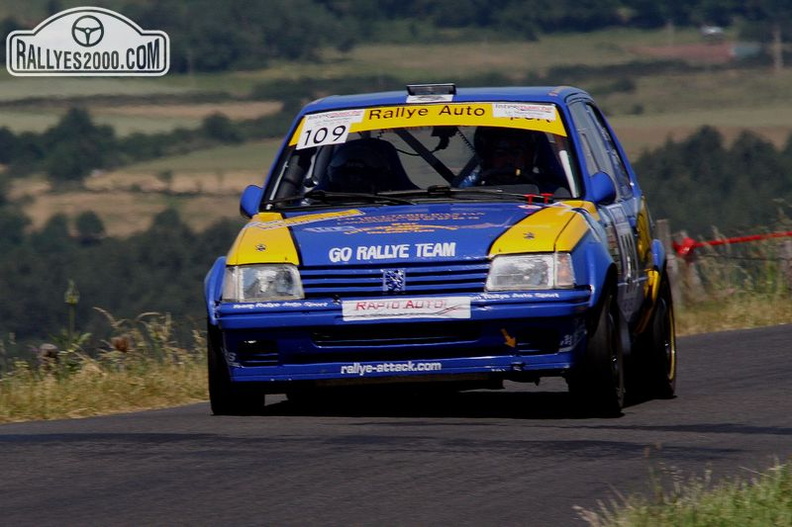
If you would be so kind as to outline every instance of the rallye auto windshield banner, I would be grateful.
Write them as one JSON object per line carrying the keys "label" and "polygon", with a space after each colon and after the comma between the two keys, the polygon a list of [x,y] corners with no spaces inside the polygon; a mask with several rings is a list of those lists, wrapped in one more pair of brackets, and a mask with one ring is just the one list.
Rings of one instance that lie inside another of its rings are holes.
{"label": "rallye auto windshield banner", "polygon": [[435,126],[494,126],[518,128],[546,132],[561,136],[568,135],[555,105],[538,103],[505,102],[453,103],[444,104],[385,106],[373,108],[338,110],[305,115],[288,143],[297,149],[343,143],[350,133],[384,129]]}

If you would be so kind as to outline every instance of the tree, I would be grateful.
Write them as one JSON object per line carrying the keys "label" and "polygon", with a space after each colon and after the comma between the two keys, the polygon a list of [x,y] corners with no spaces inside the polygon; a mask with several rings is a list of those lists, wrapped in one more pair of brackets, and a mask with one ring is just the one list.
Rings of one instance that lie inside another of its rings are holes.
{"label": "tree", "polygon": [[0,128],[0,163],[7,164],[12,161],[17,153],[19,146],[19,142],[15,134],[7,127],[4,126]]}
{"label": "tree", "polygon": [[[13,31],[21,29],[23,27],[12,17],[5,17],[0,23],[0,34],[7,36]],[[6,59],[6,49],[7,39],[3,37],[0,41],[0,62],[5,63]]]}
{"label": "tree", "polygon": [[0,232],[2,232],[2,236],[0,236],[0,254],[6,255],[10,248],[21,245],[25,240],[25,230],[31,221],[22,212],[16,210],[10,206],[0,206]]}
{"label": "tree", "polygon": [[226,143],[240,143],[243,139],[237,128],[231,120],[225,115],[221,113],[214,113],[204,118],[202,125],[202,132],[207,138]]}
{"label": "tree", "polygon": [[91,245],[99,242],[105,237],[106,233],[104,224],[98,215],[93,211],[84,211],[77,216],[75,223],[78,239],[84,245]]}
{"label": "tree", "polygon": [[119,154],[113,128],[109,126],[98,126],[94,124],[89,114],[85,109],[72,107],[56,125],[45,132],[43,139],[46,146],[45,168],[50,176],[55,182],[80,181],[95,169],[109,167]]}
{"label": "tree", "polygon": [[42,254],[46,254],[51,258],[61,257],[73,248],[69,226],[69,221],[67,216],[61,212],[52,216],[45,224],[41,230],[31,236],[31,245]]}

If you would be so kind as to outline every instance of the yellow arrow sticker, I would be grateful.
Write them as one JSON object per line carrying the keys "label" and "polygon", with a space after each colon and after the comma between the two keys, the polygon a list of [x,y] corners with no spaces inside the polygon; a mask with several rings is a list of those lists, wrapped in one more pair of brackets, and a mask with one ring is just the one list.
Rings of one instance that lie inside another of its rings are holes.
{"label": "yellow arrow sticker", "polygon": [[514,337],[510,336],[506,329],[502,327],[501,332],[504,337],[506,345],[511,348],[515,348],[517,343],[517,339]]}

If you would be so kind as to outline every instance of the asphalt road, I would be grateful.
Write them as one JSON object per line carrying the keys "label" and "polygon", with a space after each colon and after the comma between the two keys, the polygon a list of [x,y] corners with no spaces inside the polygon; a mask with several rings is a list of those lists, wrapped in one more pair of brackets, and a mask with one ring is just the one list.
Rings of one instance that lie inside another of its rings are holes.
{"label": "asphalt road", "polygon": [[329,406],[320,410],[298,409],[278,396],[269,398],[267,415],[251,417],[211,417],[207,404],[90,419],[0,425],[0,523],[4,525],[455,525],[585,526],[574,507],[596,508],[598,500],[608,501],[622,494],[651,491],[650,472],[654,471],[666,481],[712,472],[716,478],[738,475],[747,478],[792,454],[792,325],[773,328],[712,334],[680,339],[681,356],[677,399],[646,401],[626,408],[620,419],[581,418],[570,407],[563,383],[552,379],[537,386],[510,385],[507,391],[465,393],[431,405],[425,400],[406,401],[397,406],[382,407],[374,402]]}

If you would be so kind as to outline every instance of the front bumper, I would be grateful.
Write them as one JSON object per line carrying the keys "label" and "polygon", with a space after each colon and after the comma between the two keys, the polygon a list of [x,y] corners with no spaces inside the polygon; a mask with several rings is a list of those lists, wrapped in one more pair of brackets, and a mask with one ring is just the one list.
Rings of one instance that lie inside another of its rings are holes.
{"label": "front bumper", "polygon": [[308,300],[251,304],[221,304],[216,307],[215,317],[223,337],[223,349],[232,380],[269,383],[280,387],[296,382],[388,382],[395,379],[420,380],[451,380],[482,376],[519,380],[532,380],[544,375],[557,375],[572,367],[585,340],[585,315],[591,303],[591,292],[588,288],[568,291],[501,293],[470,295],[470,313],[467,319],[418,318],[365,321],[345,321],[339,300]]}

